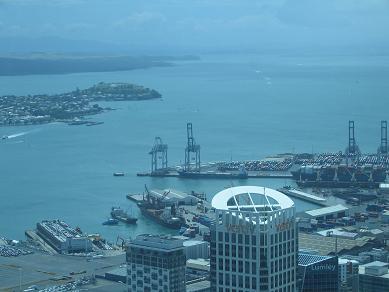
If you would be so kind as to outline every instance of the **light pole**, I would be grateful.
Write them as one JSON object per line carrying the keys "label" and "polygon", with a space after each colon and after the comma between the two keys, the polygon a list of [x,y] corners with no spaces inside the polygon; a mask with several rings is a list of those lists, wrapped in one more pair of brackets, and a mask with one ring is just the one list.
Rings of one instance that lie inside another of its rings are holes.
{"label": "light pole", "polygon": [[336,250],[338,250],[338,246],[337,237],[338,236],[334,235],[334,231],[330,230],[329,232],[328,230],[326,234],[328,238],[329,237],[335,236],[335,255],[337,256],[338,251]]}
{"label": "light pole", "polygon": [[22,268],[20,267],[18,268],[19,272],[19,291],[22,291]]}

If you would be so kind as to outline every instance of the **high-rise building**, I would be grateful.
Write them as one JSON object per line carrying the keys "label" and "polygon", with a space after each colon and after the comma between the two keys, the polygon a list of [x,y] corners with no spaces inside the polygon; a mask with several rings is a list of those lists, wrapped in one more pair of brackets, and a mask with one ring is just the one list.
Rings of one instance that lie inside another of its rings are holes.
{"label": "high-rise building", "polygon": [[324,256],[306,253],[299,253],[298,258],[298,291],[303,292],[334,292],[338,291],[338,258],[335,256]]}
{"label": "high-rise building", "polygon": [[296,278],[298,241],[294,202],[287,196],[277,191],[265,187],[247,186],[241,186],[226,189],[215,195],[212,201],[212,205],[216,213],[216,223],[211,228],[211,290],[217,292],[292,291],[296,291]]}
{"label": "high-rise building", "polygon": [[186,260],[182,240],[176,239],[166,236],[140,235],[129,243],[127,250],[127,279],[128,291],[135,292],[181,292],[186,290],[185,281],[185,272]]}
{"label": "high-rise building", "polygon": [[359,291],[358,286],[358,280],[359,262],[355,260],[351,260],[343,258],[339,258],[338,261],[339,283],[339,287],[344,291],[350,291],[355,292]]}
{"label": "high-rise building", "polygon": [[389,280],[388,263],[376,261],[370,263],[363,265],[359,267],[359,291],[368,292],[387,291],[389,286]]}

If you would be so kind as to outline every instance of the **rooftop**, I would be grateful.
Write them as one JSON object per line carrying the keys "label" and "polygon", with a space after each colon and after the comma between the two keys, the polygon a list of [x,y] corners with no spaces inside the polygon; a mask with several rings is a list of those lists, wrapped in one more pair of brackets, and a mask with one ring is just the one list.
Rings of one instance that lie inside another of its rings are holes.
{"label": "rooftop", "polygon": [[296,189],[290,188],[292,189],[288,189],[289,192],[297,194],[301,196],[309,198],[314,200],[317,201],[325,202],[326,200],[326,199],[310,194]]}
{"label": "rooftop", "polygon": [[328,236],[329,233],[332,236],[343,237],[353,239],[357,237],[359,235],[356,233],[348,232],[337,229],[329,229],[327,230],[323,230],[316,233],[322,236]]}
{"label": "rooftop", "polygon": [[311,254],[305,253],[299,253],[298,256],[298,265],[301,266],[307,266],[332,258],[331,256],[324,256]]}
{"label": "rooftop", "polygon": [[193,292],[205,289],[210,289],[211,286],[210,281],[205,280],[203,281],[202,281],[186,285],[186,291],[189,292]]}
{"label": "rooftop", "polygon": [[342,254],[348,251],[361,248],[370,243],[373,238],[365,236],[358,238],[354,239],[331,237],[323,236],[314,234],[310,234],[299,232],[299,249],[306,250],[312,250],[316,251],[321,255],[326,255],[335,254],[335,241],[337,241],[337,253]]}
{"label": "rooftop", "polygon": [[354,264],[358,264],[360,263],[356,260],[344,258],[339,258],[338,261],[339,264],[345,264],[350,263]]}
{"label": "rooftop", "polygon": [[359,274],[365,274],[371,276],[379,277],[389,279],[388,266],[389,264],[387,263],[382,262],[378,261],[376,261],[363,265],[359,266]]}
{"label": "rooftop", "polygon": [[212,207],[221,210],[233,210],[245,212],[253,212],[257,213],[289,208],[294,206],[294,202],[289,197],[278,191],[269,188],[254,186],[239,186],[226,189],[216,194],[212,200]]}
{"label": "rooftop", "polygon": [[314,209],[315,210],[306,211],[305,213],[313,217],[317,217],[324,216],[328,214],[331,214],[340,212],[348,210],[349,209],[341,204],[339,204],[337,205],[322,208]]}
{"label": "rooftop", "polygon": [[129,246],[136,246],[142,248],[149,248],[159,250],[172,251],[183,247],[183,243],[182,240],[177,239],[170,236],[162,236],[146,234],[142,234],[144,235],[138,235],[135,239],[131,240]]}

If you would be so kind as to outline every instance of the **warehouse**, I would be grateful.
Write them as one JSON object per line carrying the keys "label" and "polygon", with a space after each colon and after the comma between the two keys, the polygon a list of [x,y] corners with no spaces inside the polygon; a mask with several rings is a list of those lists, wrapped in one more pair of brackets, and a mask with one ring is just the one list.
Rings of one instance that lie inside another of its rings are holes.
{"label": "warehouse", "polygon": [[336,205],[307,211],[304,214],[304,216],[310,218],[315,219],[320,221],[324,221],[328,219],[335,219],[345,217],[348,215],[348,208],[340,204]]}

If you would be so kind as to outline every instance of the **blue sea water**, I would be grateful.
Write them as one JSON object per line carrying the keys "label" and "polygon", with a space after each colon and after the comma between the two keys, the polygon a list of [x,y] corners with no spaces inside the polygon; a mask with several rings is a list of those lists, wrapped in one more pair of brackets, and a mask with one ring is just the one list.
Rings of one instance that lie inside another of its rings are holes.
{"label": "blue sea water", "polygon": [[[225,180],[186,180],[174,178],[158,178],[136,177],[136,172],[150,169],[150,158],[148,154],[155,136],[161,136],[169,146],[169,164],[176,165],[183,161],[186,138],[186,122],[193,122],[195,140],[201,145],[203,161],[255,159],[282,152],[330,152],[344,150],[347,143],[347,123],[349,119],[355,120],[357,141],[364,152],[375,152],[379,144],[380,120],[389,118],[389,58],[385,56],[365,57],[306,57],[249,55],[221,55],[217,56],[202,56],[200,61],[180,62],[170,67],[118,72],[0,77],[0,95],[13,94],[59,93],[89,86],[100,81],[137,83],[157,90],[163,94],[163,100],[105,103],[117,109],[92,118],[105,124],[91,127],[66,125],[59,123],[31,126],[0,128],[0,136],[9,135],[10,139],[0,141],[0,236],[23,238],[24,230],[33,228],[39,220],[60,218],[90,233],[98,232],[112,241],[118,236],[131,237],[143,233],[172,233],[140,215],[139,223],[135,226],[101,226],[102,222],[108,217],[111,206],[119,205],[137,212],[136,207],[125,198],[126,194],[143,192],[145,183],[150,188],[174,188],[185,191],[204,191],[209,198],[231,183]],[[234,185],[251,184],[276,188],[293,182],[281,179],[259,179],[243,181],[234,181]],[[312,204],[295,200],[298,211],[314,208]],[[122,171],[127,174],[123,177],[113,177],[112,172]]]}

